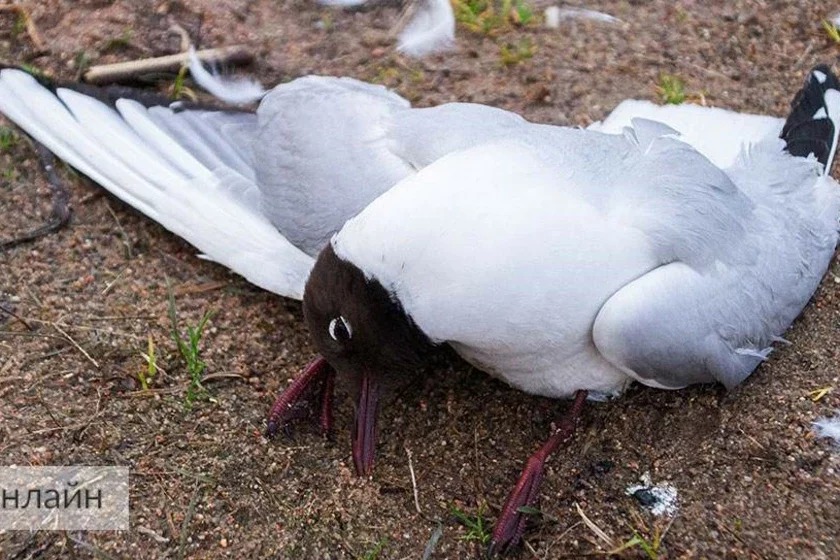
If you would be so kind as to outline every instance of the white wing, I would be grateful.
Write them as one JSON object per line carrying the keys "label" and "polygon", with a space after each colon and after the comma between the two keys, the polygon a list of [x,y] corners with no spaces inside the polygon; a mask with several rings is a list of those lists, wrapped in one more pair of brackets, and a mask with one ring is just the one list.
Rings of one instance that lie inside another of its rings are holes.
{"label": "white wing", "polygon": [[[137,102],[118,100],[116,111],[97,100],[70,90],[57,90],[58,97],[24,72],[8,69],[0,72],[0,111],[61,158],[123,200],[195,246],[209,259],[225,265],[260,287],[287,297],[300,298],[313,260],[287,241],[257,208],[258,192],[247,162],[235,149],[202,141],[206,136],[221,143],[220,127],[246,125],[252,117],[193,113],[179,119],[164,119],[172,113],[164,108],[148,110]],[[202,126],[217,132],[203,136],[195,131]],[[163,120],[172,126],[169,132],[159,125]]]}
{"label": "white wing", "polygon": [[489,107],[453,104],[429,109],[411,109],[407,101],[384,88],[347,78],[305,77],[277,87],[266,95],[256,113],[188,110],[175,106],[145,106],[127,99],[117,99],[114,108],[92,97],[63,88],[55,94],[22,71],[4,70],[0,76],[0,110],[54,153],[129,204],[197,247],[204,257],[223,264],[263,288],[288,297],[300,298],[314,257],[345,222],[402,179],[449,152],[504,135],[525,122],[517,115]]}
{"label": "white wing", "polygon": [[633,119],[641,118],[660,122],[679,132],[682,140],[688,143],[722,169],[732,165],[744,146],[752,145],[768,138],[778,138],[784,123],[783,119],[765,116],[740,113],[724,109],[698,106],[692,104],[670,105],[657,105],[648,101],[625,100],[615,108],[603,122],[595,122],[588,129],[619,135],[625,127],[629,127]]}

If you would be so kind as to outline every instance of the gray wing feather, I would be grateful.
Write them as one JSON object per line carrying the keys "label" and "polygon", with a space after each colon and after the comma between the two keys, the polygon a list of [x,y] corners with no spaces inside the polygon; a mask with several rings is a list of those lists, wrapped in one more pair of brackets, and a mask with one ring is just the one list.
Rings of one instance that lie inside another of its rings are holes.
{"label": "gray wing feather", "polygon": [[822,175],[821,165],[814,159],[796,158],[781,151],[782,146],[772,138],[742,152],[727,177],[752,203],[742,215],[742,235],[732,238],[728,253],[744,255],[741,259],[687,262],[681,259],[651,271],[616,292],[602,307],[593,326],[593,339],[600,352],[615,365],[644,384],[676,389],[693,383],[718,381],[731,388],[741,382],[772,352],[772,347],[804,308],[825,273],[837,242],[837,221],[840,199],[835,181]]}
{"label": "gray wing feather", "polygon": [[256,175],[262,194],[263,211],[289,240],[310,255],[315,255],[346,222],[402,179],[449,153],[502,137],[526,123],[520,116],[502,110],[473,104],[451,104],[425,109],[412,109],[407,101],[382,87],[350,79],[309,76],[277,87],[263,101],[258,109],[259,127],[254,146]]}
{"label": "gray wing feather", "polygon": [[233,169],[246,178],[254,180],[253,159],[247,155],[253,151],[252,146],[258,118],[252,113],[229,113],[210,111],[189,111],[177,112],[167,107],[150,107],[148,113],[153,122],[166,132],[203,164],[210,169],[225,167]]}
{"label": "gray wing feather", "polygon": [[262,193],[263,211],[290,241],[310,255],[317,254],[346,221],[403,178],[416,170],[389,149],[388,133],[393,115],[410,109],[408,102],[384,88],[345,78],[306,77],[277,87],[265,97],[258,110],[259,125],[254,145],[256,177]]}

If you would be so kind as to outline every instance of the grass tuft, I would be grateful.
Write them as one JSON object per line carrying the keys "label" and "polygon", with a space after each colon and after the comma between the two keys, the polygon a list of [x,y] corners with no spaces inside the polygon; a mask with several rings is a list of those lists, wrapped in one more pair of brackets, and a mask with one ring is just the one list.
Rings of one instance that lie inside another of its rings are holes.
{"label": "grass tuft", "polygon": [[25,12],[20,11],[15,19],[11,32],[12,39],[16,39],[22,34],[26,31],[27,20]]}
{"label": "grass tuft", "polygon": [[127,27],[120,36],[109,39],[104,46],[102,50],[103,54],[124,50],[130,47],[133,36],[133,30]]}
{"label": "grass tuft", "polygon": [[176,101],[186,98],[192,101],[196,101],[197,97],[194,91],[185,85],[186,77],[189,71],[189,65],[183,64],[180,69],[174,80],[170,90],[170,97]]}
{"label": "grass tuft", "polygon": [[138,372],[138,378],[144,391],[149,389],[149,386],[152,382],[158,371],[154,342],[150,333],[148,337],[147,353],[140,353],[146,362],[146,368],[142,369]]}
{"label": "grass tuft", "polygon": [[378,560],[383,548],[387,542],[387,538],[383,538],[374,544],[372,548],[359,557],[359,560]]}
{"label": "grass tuft", "polygon": [[660,84],[656,87],[662,101],[667,104],[674,104],[676,105],[684,103],[686,100],[685,85],[682,79],[677,76],[669,74],[661,74],[660,79]]}
{"label": "grass tuft", "polygon": [[12,166],[5,168],[0,171],[0,177],[3,183],[10,185],[18,179],[19,175],[16,169]]}
{"label": "grass tuft", "polygon": [[36,78],[42,78],[46,77],[45,72],[38,68],[30,64],[25,63],[21,63],[19,66],[20,69],[28,73]]}
{"label": "grass tuft", "polygon": [[17,145],[19,138],[16,132],[10,127],[4,126],[0,126],[0,151],[6,152]]}
{"label": "grass tuft", "polygon": [[610,556],[616,555],[624,551],[639,547],[645,554],[649,560],[658,560],[659,556],[659,550],[661,546],[661,539],[658,530],[651,542],[644,538],[638,531],[634,530],[630,539],[615,549],[609,552]]}
{"label": "grass tuft", "polygon": [[467,530],[466,534],[460,537],[460,541],[475,542],[485,546],[491,538],[491,532],[489,524],[485,518],[486,509],[484,505],[480,505],[475,516],[471,516],[466,513],[453,504],[450,508],[451,513],[461,525],[462,524]]}
{"label": "grass tuft", "polygon": [[469,30],[480,35],[494,35],[509,29],[515,25],[525,26],[534,21],[534,9],[524,0],[452,0],[456,21]]}
{"label": "grass tuft", "polygon": [[178,350],[185,362],[190,378],[190,383],[185,398],[185,404],[189,409],[197,399],[207,396],[207,392],[201,383],[201,377],[206,367],[206,363],[201,360],[199,347],[206,326],[213,314],[211,310],[206,311],[197,326],[186,325],[186,337],[182,336],[179,328],[177,311],[175,306],[174,293],[170,282],[167,277],[168,305],[168,313],[171,325],[171,335],[177,346]]}
{"label": "grass tuft", "polygon": [[517,44],[507,43],[500,44],[500,61],[503,66],[512,66],[523,62],[533,57],[537,48],[533,41],[528,37],[522,37]]}
{"label": "grass tuft", "polygon": [[84,50],[80,50],[82,51],[78,51],[74,59],[74,68],[76,69],[76,73],[77,79],[80,79],[90,66],[91,60],[91,56]]}

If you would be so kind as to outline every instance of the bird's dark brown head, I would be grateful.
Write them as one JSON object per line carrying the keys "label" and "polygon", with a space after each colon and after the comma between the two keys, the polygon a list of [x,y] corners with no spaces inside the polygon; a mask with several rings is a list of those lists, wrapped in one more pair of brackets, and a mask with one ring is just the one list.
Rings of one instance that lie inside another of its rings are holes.
{"label": "bird's dark brown head", "polygon": [[353,434],[353,453],[356,470],[359,475],[369,475],[373,466],[378,408],[381,395],[409,382],[433,346],[406,314],[399,302],[377,281],[366,277],[360,269],[336,255],[330,244],[318,256],[306,285],[303,301],[304,315],[316,348],[336,371],[338,381],[346,384],[357,405]]}

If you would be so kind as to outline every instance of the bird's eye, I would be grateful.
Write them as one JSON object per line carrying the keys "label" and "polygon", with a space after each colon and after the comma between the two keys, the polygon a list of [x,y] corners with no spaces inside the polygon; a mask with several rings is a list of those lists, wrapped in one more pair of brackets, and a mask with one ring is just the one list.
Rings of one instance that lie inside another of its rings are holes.
{"label": "bird's eye", "polygon": [[341,342],[346,342],[352,338],[352,329],[350,324],[344,317],[340,316],[331,320],[328,328],[330,336],[336,341]]}

